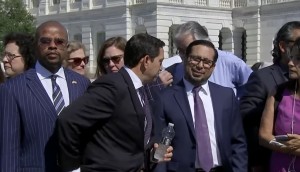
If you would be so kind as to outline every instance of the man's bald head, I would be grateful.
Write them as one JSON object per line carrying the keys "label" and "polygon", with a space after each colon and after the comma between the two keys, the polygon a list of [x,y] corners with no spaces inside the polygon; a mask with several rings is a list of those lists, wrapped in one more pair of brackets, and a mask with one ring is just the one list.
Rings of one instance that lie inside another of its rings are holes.
{"label": "man's bald head", "polygon": [[63,31],[66,36],[66,38],[64,39],[68,40],[67,31],[65,27],[59,22],[57,21],[47,21],[43,23],[38,26],[36,32],[35,36],[37,40],[39,39],[42,31],[46,29],[44,28],[52,27],[56,27],[60,29],[62,31]]}

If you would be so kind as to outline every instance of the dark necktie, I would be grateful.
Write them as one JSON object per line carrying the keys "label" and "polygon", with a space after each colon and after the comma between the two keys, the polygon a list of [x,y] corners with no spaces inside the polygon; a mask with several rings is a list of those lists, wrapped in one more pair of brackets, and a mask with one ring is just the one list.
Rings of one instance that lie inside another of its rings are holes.
{"label": "dark necktie", "polygon": [[194,116],[196,141],[197,145],[196,161],[200,166],[203,169],[207,172],[213,167],[213,161],[211,148],[208,128],[207,121],[204,108],[203,103],[199,95],[199,92],[202,87],[196,87],[192,90],[194,97]]}
{"label": "dark necktie", "polygon": [[149,102],[144,86],[143,86],[138,89],[138,90],[141,97],[141,99],[143,103],[143,109],[145,114],[146,122],[144,134],[144,145],[146,146],[149,140],[151,135],[152,125],[152,120],[150,107]]}
{"label": "dark necktie", "polygon": [[63,109],[65,105],[63,97],[61,90],[59,86],[56,82],[57,75],[52,75],[51,77],[53,92],[52,96],[53,100],[53,103],[57,113],[58,116]]}

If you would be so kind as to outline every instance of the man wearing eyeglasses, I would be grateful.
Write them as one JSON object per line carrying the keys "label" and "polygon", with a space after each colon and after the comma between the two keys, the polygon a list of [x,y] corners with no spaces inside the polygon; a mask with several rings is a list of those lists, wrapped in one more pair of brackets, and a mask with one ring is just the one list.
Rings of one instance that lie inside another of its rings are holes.
{"label": "man wearing eyeglasses", "polygon": [[60,170],[57,164],[56,136],[54,134],[54,127],[57,117],[63,109],[82,94],[90,83],[88,79],[68,69],[62,67],[62,63],[67,53],[66,49],[68,40],[67,32],[63,25],[55,21],[48,21],[40,25],[37,29],[35,37],[35,47],[38,60],[35,65],[35,69],[30,69],[17,77],[11,79],[1,86],[0,91],[0,144],[1,148],[0,159],[0,171],[6,172],[21,171],[26,172],[43,171],[56,172]]}
{"label": "man wearing eyeglasses", "polygon": [[174,123],[174,127],[176,135],[171,145],[174,147],[173,156],[171,161],[164,164],[157,164],[156,172],[219,172],[247,172],[247,149],[246,142],[238,107],[238,102],[232,89],[215,84],[208,80],[215,68],[218,57],[218,53],[214,46],[210,41],[204,40],[195,40],[186,49],[185,57],[183,62],[184,68],[184,78],[172,87],[168,87],[162,94],[162,104],[156,104],[155,108],[157,113],[166,125],[170,122]]}
{"label": "man wearing eyeglasses", "polygon": [[[243,94],[244,85],[247,81],[249,76],[252,72],[251,68],[241,59],[231,53],[220,50],[217,50],[218,52],[219,59],[217,63],[214,71],[209,79],[212,82],[223,86],[232,88],[235,92],[238,98]],[[207,30],[196,21],[189,21],[184,23],[177,28],[174,39],[176,46],[178,50],[178,55],[181,57],[175,56],[171,58],[178,58],[184,60],[187,46],[194,40],[210,40]],[[173,75],[173,83],[175,83],[182,79],[183,75],[183,63],[177,63],[165,69]]]}

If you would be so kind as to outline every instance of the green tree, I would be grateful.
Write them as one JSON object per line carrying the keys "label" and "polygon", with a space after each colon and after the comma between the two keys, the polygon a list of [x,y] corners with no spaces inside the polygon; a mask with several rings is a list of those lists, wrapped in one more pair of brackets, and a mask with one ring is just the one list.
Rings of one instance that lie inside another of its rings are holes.
{"label": "green tree", "polygon": [[2,43],[3,38],[7,33],[12,32],[23,32],[33,34],[35,31],[35,17],[31,15],[31,13],[30,12],[26,10],[26,7],[22,0],[0,0],[0,52],[4,51],[3,50],[3,41]]}

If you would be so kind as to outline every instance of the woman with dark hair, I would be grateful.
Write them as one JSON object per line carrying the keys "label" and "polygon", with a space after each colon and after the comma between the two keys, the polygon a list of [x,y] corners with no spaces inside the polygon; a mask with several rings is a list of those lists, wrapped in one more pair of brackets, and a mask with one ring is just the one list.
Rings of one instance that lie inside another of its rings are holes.
{"label": "woman with dark hair", "polygon": [[259,131],[260,140],[260,144],[272,150],[272,155],[270,161],[270,172],[293,172],[300,171],[300,101],[300,39],[297,40],[291,50],[290,60],[288,64],[289,70],[289,81],[278,86],[275,91],[272,92],[268,98],[265,106],[261,120],[261,123]]}
{"label": "woman with dark hair", "polygon": [[8,77],[13,77],[23,72],[32,67],[34,67],[36,61],[35,56],[33,49],[33,45],[34,39],[31,35],[24,33],[19,33],[13,32],[6,35],[5,36],[3,41],[4,45],[4,51],[1,57],[4,65],[5,73]]}
{"label": "woman with dark hair", "polygon": [[124,62],[123,60],[125,47],[126,43],[126,39],[122,37],[113,37],[108,39],[103,43],[103,44],[100,49],[97,58],[97,67],[95,77],[99,77],[108,73],[117,72],[118,72],[120,68],[124,66]]}

